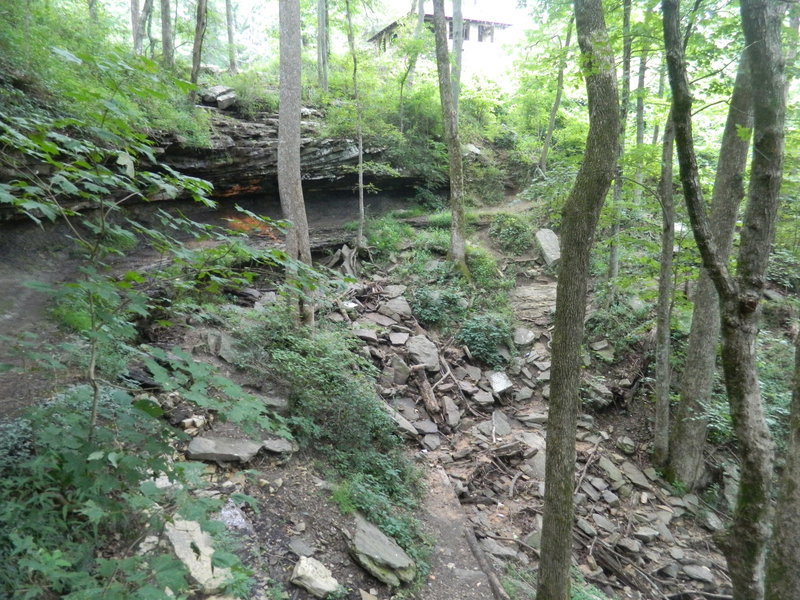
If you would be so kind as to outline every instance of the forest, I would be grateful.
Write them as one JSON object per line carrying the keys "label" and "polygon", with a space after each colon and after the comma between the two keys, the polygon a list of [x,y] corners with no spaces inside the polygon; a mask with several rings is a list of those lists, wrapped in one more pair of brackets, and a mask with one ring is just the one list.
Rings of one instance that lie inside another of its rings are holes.
{"label": "forest", "polygon": [[799,600],[800,577],[800,1],[779,0],[10,0],[0,5],[0,598],[434,600]]}

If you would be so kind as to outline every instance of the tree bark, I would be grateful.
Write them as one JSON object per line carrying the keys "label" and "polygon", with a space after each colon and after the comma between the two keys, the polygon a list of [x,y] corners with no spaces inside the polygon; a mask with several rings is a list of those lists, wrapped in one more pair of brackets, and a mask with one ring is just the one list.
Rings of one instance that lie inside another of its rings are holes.
{"label": "tree bark", "polygon": [[542,175],[546,175],[547,169],[547,158],[555,127],[558,112],[563,94],[564,80],[564,76],[571,39],[574,16],[570,18],[567,29],[566,38],[561,50],[557,80],[556,95],[550,112],[547,132],[543,144],[538,164],[538,168]]}
{"label": "tree bark", "polygon": [[[619,130],[619,153],[617,161],[613,192],[612,213],[613,221],[609,249],[608,279],[611,285],[609,292],[613,291],[613,281],[617,278],[619,271],[619,248],[618,239],[620,231],[621,210],[624,172],[622,161],[624,157],[628,110],[630,98],[631,48],[632,48],[630,28],[630,21],[632,0],[623,0],[623,54]],[[614,293],[609,294],[609,304],[614,302]]]}
{"label": "tree bark", "polygon": [[463,15],[462,11],[461,0],[452,0],[453,8],[453,59],[451,72],[452,82],[451,80],[453,99],[453,111],[458,119],[459,107],[462,64],[464,33]]}
{"label": "tree bark", "polygon": [[741,0],[741,12],[753,88],[759,91],[754,96],[754,144],[748,197],[735,278],[731,275],[714,238],[704,207],[692,137],[691,118],[691,97],[679,33],[678,0],[663,0],[663,14],[670,83],[673,91],[673,110],[682,184],[693,231],[705,266],[720,296],[722,332],[722,361],[732,420],[741,462],[741,483],[731,527],[721,545],[727,559],[735,600],[762,600],[764,596],[764,560],[771,526],[770,503],[773,454],[771,438],[762,411],[755,352],[760,301],[779,202],[784,148],[785,92],[780,34],[783,6],[770,0]]}
{"label": "tree bark", "polygon": [[567,600],[569,596],[569,571],[571,563],[572,536],[576,422],[580,405],[581,355],[591,248],[601,208],[613,177],[619,150],[618,140],[620,112],[613,56],[610,52],[601,0],[575,0],[576,27],[587,89],[590,125],[584,159],[564,208],[562,224],[562,253],[557,288],[555,327],[552,345],[552,379],[546,455],[546,482],[539,585],[536,600]]}
{"label": "tree bark", "polygon": [[359,221],[355,245],[356,251],[362,248],[365,219],[364,186],[363,143],[363,116],[358,81],[358,60],[355,43],[354,31],[352,21],[352,9],[350,0],[345,0],[346,9],[347,31],[348,44],[352,59],[353,66],[352,71],[353,96],[356,107],[356,118],[358,149],[358,195]]}
{"label": "tree bark", "polygon": [[165,68],[170,69],[174,69],[174,50],[171,19],[171,5],[170,0],[161,0],[161,24],[162,34],[161,38],[162,54],[162,63]]}
{"label": "tree bark", "polygon": [[328,92],[329,88],[328,78],[329,68],[329,54],[330,56],[329,43],[328,0],[317,0],[317,67],[318,81],[320,88],[323,92]]}
{"label": "tree bark", "polygon": [[798,516],[800,512],[800,334],[795,340],[795,365],[792,400],[789,423],[789,432],[786,444],[786,461],[780,480],[780,490],[777,502],[770,551],[767,561],[766,600],[784,600],[790,598],[800,598],[800,520]]}
{"label": "tree bark", "polygon": [[[670,451],[666,473],[669,480],[679,482],[690,491],[698,484],[703,471],[703,454],[708,424],[704,409],[711,396],[716,368],[717,346],[720,333],[720,319],[719,297],[707,271],[701,268],[695,294],[692,321],[686,355],[686,365],[691,366],[684,371],[681,383],[680,399],[672,427]],[[722,259],[726,261],[730,253],[739,206],[744,195],[744,176],[749,146],[749,136],[745,140],[740,134],[743,128],[752,129],[752,90],[746,54],[743,53],[737,73],[719,153],[711,205],[711,225]]]}
{"label": "tree bark", "polygon": [[143,51],[143,42],[145,35],[147,25],[150,19],[153,7],[153,0],[145,0],[144,4],[140,11],[139,0],[131,0],[131,31],[134,54],[141,55]]}
{"label": "tree bark", "polygon": [[[644,101],[646,93],[646,76],[648,55],[649,53],[648,48],[644,48],[639,60],[639,64],[636,97],[636,149],[640,150],[644,143],[645,128],[644,109]],[[634,205],[638,205],[641,200],[643,188],[642,185],[644,181],[644,171],[640,154],[637,160],[637,166],[635,176],[635,180],[636,184],[633,190],[633,201]]]}
{"label": "tree bark", "polygon": [[92,21],[97,21],[98,18],[97,5],[98,0],[87,0],[90,17]]}
{"label": "tree bark", "polygon": [[457,115],[453,105],[453,88],[451,82],[450,63],[447,45],[447,36],[443,0],[434,0],[434,27],[439,88],[443,115],[445,135],[447,140],[449,164],[450,186],[451,232],[449,257],[463,273],[467,273],[465,234],[465,224],[463,200],[463,168]]}
{"label": "tree bark", "polygon": [[[418,59],[420,53],[416,45],[415,45],[408,59],[407,65],[400,80],[399,99],[399,129],[400,133],[405,133],[405,89],[411,87],[413,75]],[[424,24],[425,11],[424,6],[424,0],[417,1],[417,19],[414,32],[414,37],[415,43],[418,41]]]}
{"label": "tree bark", "polygon": [[199,73],[202,60],[202,50],[207,22],[207,10],[208,0],[197,0],[196,20],[192,56],[192,66],[190,79],[191,83],[196,85],[198,81]]}
{"label": "tree bark", "polygon": [[[301,181],[300,153],[301,139],[301,25],[299,0],[279,0],[280,49],[280,84],[278,154],[277,161],[279,194],[283,217],[293,223],[286,235],[286,251],[289,259],[311,265],[310,242]],[[299,298],[298,303],[298,317],[309,325],[313,320],[313,307]],[[287,280],[291,281],[296,275],[296,269],[290,265],[287,269]]]}
{"label": "tree bark", "polygon": [[232,0],[225,0],[226,10],[226,20],[228,43],[229,73],[238,74],[237,55],[235,41],[235,26],[233,10],[233,4]]}
{"label": "tree bark", "polygon": [[655,408],[653,463],[662,467],[668,459],[670,422],[671,380],[670,360],[671,344],[670,326],[672,310],[673,279],[674,230],[673,169],[674,141],[673,128],[670,115],[665,129],[662,150],[662,161],[659,191],[662,213],[661,248],[655,360],[655,383],[654,388]]}

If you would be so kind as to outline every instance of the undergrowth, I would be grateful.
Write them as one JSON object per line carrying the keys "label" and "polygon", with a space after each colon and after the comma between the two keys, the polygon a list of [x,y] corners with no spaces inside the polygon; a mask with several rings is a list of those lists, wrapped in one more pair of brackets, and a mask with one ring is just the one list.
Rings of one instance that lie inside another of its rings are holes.
{"label": "undergrowth", "polygon": [[319,324],[314,331],[297,328],[283,306],[275,305],[268,309],[246,314],[242,320],[230,322],[240,342],[240,367],[254,374],[282,382],[290,391],[290,415],[288,422],[301,445],[312,450],[328,464],[341,482],[333,497],[344,511],[358,509],[401,545],[413,558],[424,559],[425,553],[419,526],[410,511],[418,504],[420,475],[405,456],[403,443],[396,433],[396,427],[375,392],[376,368],[359,353],[360,343],[344,330]]}

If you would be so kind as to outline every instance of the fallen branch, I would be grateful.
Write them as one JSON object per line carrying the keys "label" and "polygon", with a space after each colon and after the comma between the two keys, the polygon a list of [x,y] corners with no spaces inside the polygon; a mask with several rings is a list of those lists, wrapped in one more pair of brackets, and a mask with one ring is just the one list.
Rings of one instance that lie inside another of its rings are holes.
{"label": "fallen branch", "polygon": [[488,561],[476,538],[474,531],[471,527],[465,527],[465,536],[469,546],[481,569],[487,577],[494,596],[498,600],[511,600],[510,596],[504,590],[497,576]]}

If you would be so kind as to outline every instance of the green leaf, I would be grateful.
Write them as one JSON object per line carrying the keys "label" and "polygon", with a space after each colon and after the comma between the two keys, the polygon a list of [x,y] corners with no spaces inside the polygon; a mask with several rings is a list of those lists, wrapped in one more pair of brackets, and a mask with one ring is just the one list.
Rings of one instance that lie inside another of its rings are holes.
{"label": "green leaf", "polygon": [[57,47],[51,47],[51,51],[58,56],[69,62],[79,64],[83,64],[82,60],[67,50]]}
{"label": "green leaf", "polygon": [[749,142],[751,138],[753,132],[752,128],[746,127],[736,124],[736,131],[737,135],[742,141]]}
{"label": "green leaf", "polygon": [[87,458],[88,461],[96,461],[101,459],[105,456],[105,452],[103,451],[95,451],[90,454]]}
{"label": "green leaf", "polygon": [[161,417],[164,413],[163,409],[155,402],[149,399],[146,398],[137,400],[133,404],[134,408],[151,416],[156,418]]}
{"label": "green leaf", "polygon": [[117,157],[116,164],[123,166],[124,169],[127,176],[134,177],[135,173],[134,162],[131,156],[127,152],[119,151]]}

